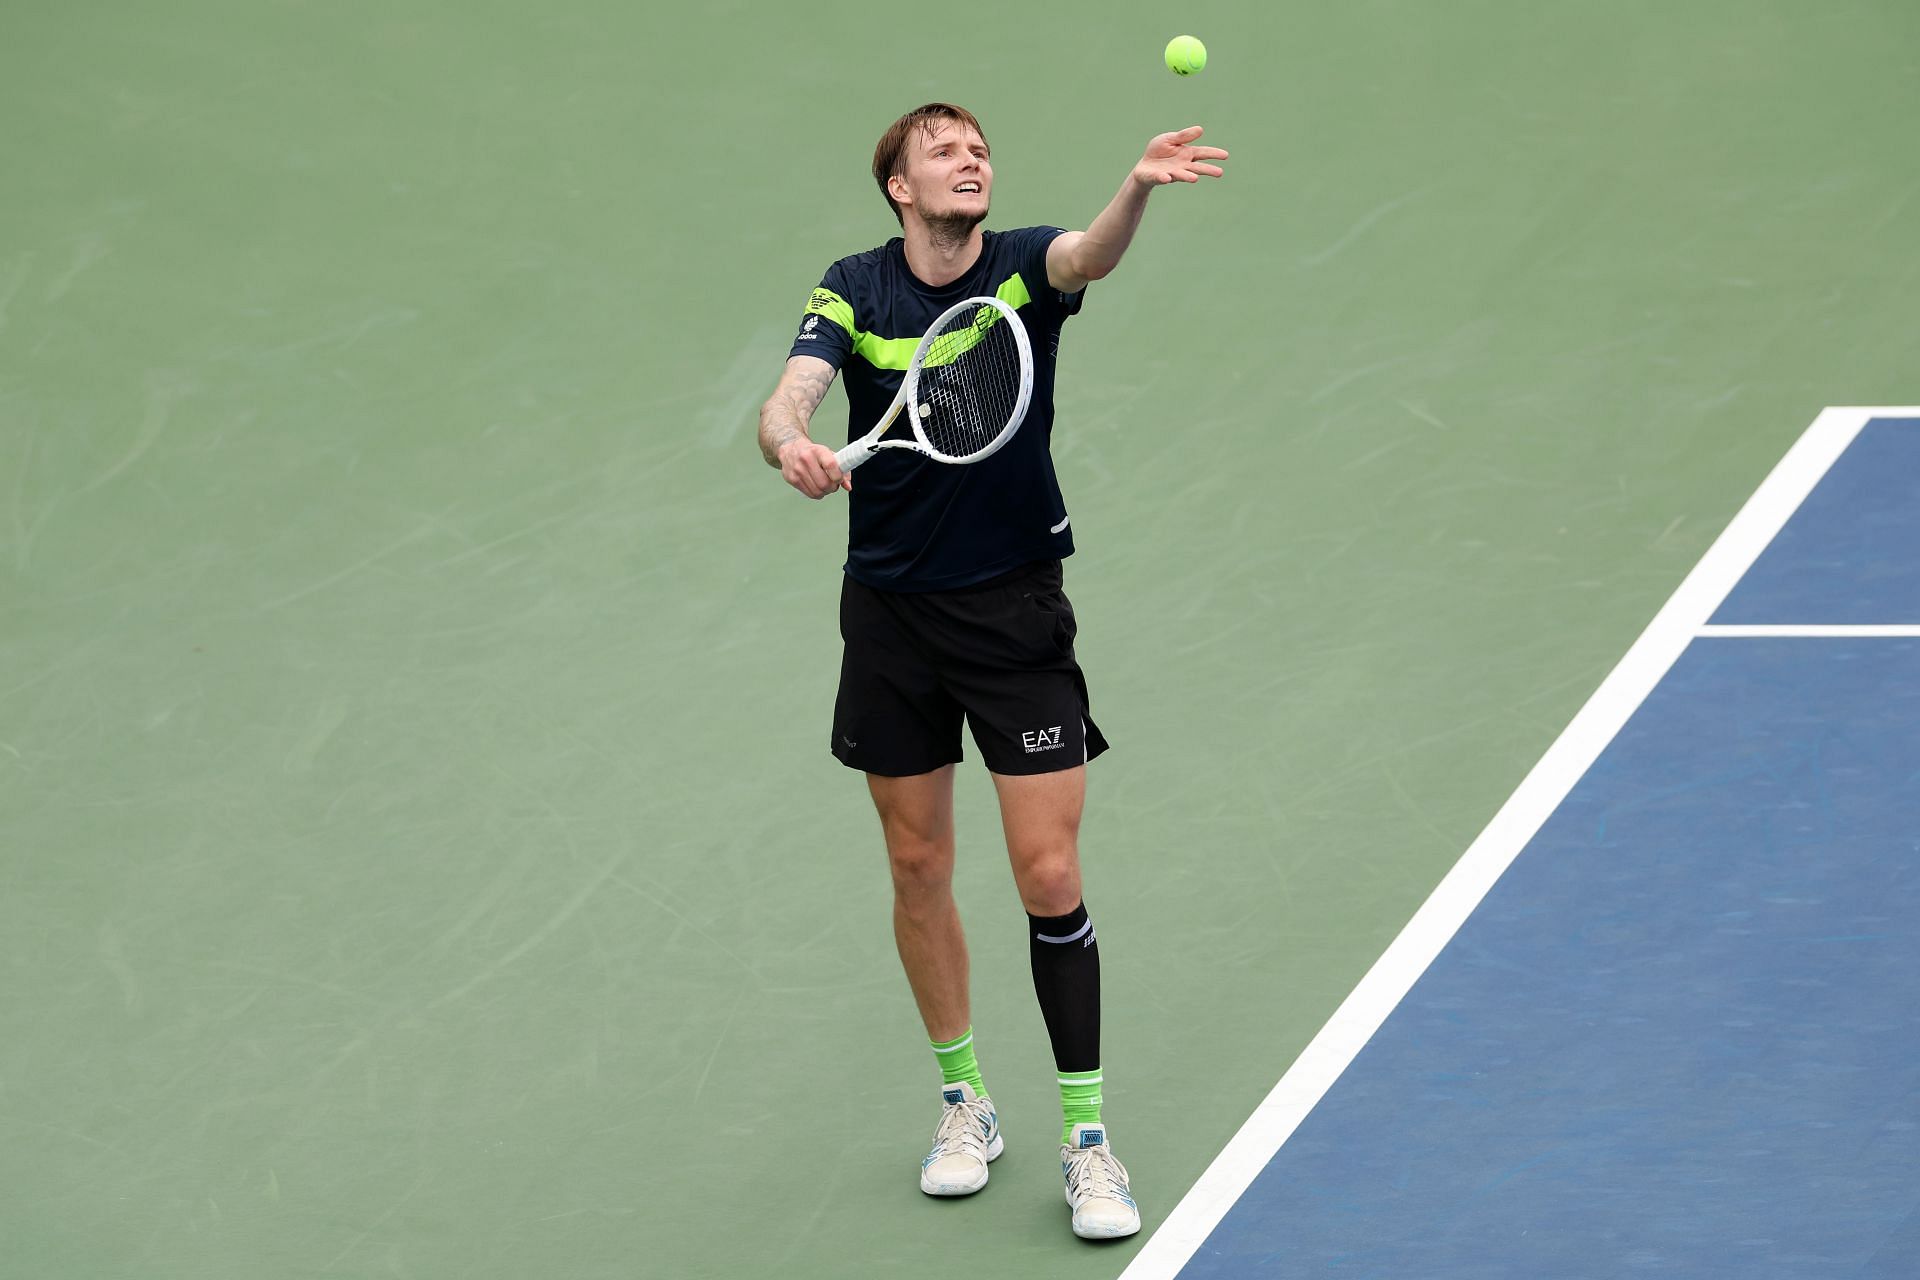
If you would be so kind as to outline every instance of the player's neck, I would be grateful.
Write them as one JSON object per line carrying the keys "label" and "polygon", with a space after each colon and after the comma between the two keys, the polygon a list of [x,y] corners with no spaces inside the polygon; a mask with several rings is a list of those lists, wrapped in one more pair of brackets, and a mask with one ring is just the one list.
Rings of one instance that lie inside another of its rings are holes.
{"label": "player's neck", "polygon": [[943,287],[965,275],[977,262],[983,250],[984,241],[980,224],[975,223],[961,232],[912,217],[904,226],[904,247],[908,266],[916,278],[931,287]]}

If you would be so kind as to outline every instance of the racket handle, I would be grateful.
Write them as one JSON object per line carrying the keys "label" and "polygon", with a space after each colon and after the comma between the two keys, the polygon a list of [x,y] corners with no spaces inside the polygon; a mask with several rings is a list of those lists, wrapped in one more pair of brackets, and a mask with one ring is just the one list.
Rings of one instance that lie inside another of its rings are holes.
{"label": "racket handle", "polygon": [[850,472],[872,457],[876,451],[870,440],[864,438],[853,442],[836,452],[836,458],[839,466],[843,473]]}

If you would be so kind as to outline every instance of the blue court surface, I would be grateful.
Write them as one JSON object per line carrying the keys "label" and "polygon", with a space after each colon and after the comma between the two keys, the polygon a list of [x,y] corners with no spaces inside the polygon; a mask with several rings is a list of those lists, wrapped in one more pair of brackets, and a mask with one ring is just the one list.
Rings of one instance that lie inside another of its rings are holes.
{"label": "blue court surface", "polygon": [[1920,623],[1920,419],[1881,419],[1869,421],[1714,616],[1714,624],[1760,624],[1794,622],[1819,625]]}
{"label": "blue court surface", "polygon": [[1567,1276],[1920,1277],[1920,625],[1920,420],[1829,410],[1683,589],[1694,603],[1661,614],[1672,644],[1565,785],[1372,1032],[1275,1142],[1285,1142],[1209,1214],[1198,1189],[1181,1208],[1191,1242],[1143,1252],[1128,1276],[1563,1277]]}

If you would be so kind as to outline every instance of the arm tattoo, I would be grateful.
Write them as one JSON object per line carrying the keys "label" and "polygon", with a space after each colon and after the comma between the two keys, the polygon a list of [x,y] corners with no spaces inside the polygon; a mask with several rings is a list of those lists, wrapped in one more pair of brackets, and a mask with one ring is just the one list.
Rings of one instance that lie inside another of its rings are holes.
{"label": "arm tattoo", "polygon": [[837,372],[823,361],[807,359],[805,363],[790,366],[779,386],[761,409],[759,442],[768,465],[779,466],[779,449],[793,440],[807,437],[806,426],[812,414],[824,398]]}
{"label": "arm tattoo", "polygon": [[788,399],[797,411],[809,418],[824,398],[835,377],[835,369],[820,362],[819,367],[803,366],[796,370],[789,390]]}

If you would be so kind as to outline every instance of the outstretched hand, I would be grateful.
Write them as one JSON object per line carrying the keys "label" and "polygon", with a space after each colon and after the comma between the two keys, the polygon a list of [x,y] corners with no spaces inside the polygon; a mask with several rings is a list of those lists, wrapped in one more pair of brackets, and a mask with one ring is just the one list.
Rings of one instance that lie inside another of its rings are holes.
{"label": "outstretched hand", "polygon": [[1221,178],[1224,169],[1208,161],[1227,159],[1229,153],[1222,148],[1192,145],[1203,133],[1203,126],[1195,125],[1181,130],[1156,136],[1150,141],[1141,160],[1134,168],[1132,176],[1135,181],[1149,188],[1174,182],[1196,183],[1203,176]]}

